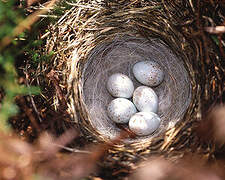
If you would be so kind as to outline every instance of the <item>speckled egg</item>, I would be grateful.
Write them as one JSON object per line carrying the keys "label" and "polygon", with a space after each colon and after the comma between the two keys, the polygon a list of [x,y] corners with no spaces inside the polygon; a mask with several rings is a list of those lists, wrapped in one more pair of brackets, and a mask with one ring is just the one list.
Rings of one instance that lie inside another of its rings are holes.
{"label": "speckled egg", "polygon": [[134,90],[134,86],[133,83],[129,77],[121,73],[116,73],[112,75],[111,75],[108,80],[107,83],[107,89],[110,94],[115,97],[128,98],[130,98],[132,95]]}
{"label": "speckled egg", "polygon": [[132,115],[133,115],[137,112],[136,108],[132,102],[124,98],[117,98],[113,100],[109,103],[107,110],[108,115],[110,119],[116,123],[128,123],[128,122]]}
{"label": "speckled egg", "polygon": [[133,94],[133,102],[138,110],[141,111],[148,112],[152,112],[156,113],[158,109],[158,97],[154,90],[152,88],[145,86],[141,86],[137,88],[136,88]]}
{"label": "speckled egg", "polygon": [[161,121],[159,116],[156,114],[152,112],[139,112],[135,114],[131,117],[131,118],[129,122],[129,126],[130,130],[136,134],[136,135],[140,136],[144,136],[152,134],[155,131],[159,128],[160,122]]}
{"label": "speckled egg", "polygon": [[157,86],[162,83],[162,82],[164,78],[164,73],[162,68],[157,62],[153,61],[139,61],[141,62],[137,62],[133,67],[133,73],[135,78],[141,83],[148,86],[153,87]]}

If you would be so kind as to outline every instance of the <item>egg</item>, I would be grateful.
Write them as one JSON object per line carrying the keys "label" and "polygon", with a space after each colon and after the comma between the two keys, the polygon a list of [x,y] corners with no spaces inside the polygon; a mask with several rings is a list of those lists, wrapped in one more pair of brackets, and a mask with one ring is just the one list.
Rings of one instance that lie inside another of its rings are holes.
{"label": "egg", "polygon": [[110,94],[115,97],[126,98],[131,98],[134,90],[134,86],[133,83],[129,77],[123,74],[119,73],[114,73],[116,74],[111,75],[108,80],[107,83],[107,89]]}
{"label": "egg", "polygon": [[149,112],[153,112],[156,113],[158,109],[158,97],[154,90],[152,88],[145,86],[138,86],[140,87],[136,88],[133,94],[133,102],[136,107],[139,111]]}
{"label": "egg", "polygon": [[153,61],[141,61],[139,62],[138,62],[134,65],[132,70],[133,70],[134,77],[141,83],[148,86],[153,87],[157,86],[162,83],[162,82],[164,78],[164,73],[162,68],[157,62]]}
{"label": "egg", "polygon": [[124,98],[117,98],[113,100],[109,103],[107,110],[108,115],[110,119],[116,123],[128,123],[128,122],[132,115],[134,115],[137,111],[135,105],[130,101]]}
{"label": "egg", "polygon": [[160,117],[156,114],[152,112],[139,112],[135,114],[131,117],[131,118],[129,122],[129,129],[137,135],[142,136],[150,135],[151,134],[159,128],[160,122],[161,121]]}

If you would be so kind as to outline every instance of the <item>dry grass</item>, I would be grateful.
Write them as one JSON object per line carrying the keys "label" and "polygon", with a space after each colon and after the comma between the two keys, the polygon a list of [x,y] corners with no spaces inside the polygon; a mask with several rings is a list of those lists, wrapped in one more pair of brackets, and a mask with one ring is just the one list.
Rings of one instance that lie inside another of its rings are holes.
{"label": "dry grass", "polygon": [[[219,115],[224,113],[224,109],[214,109],[215,105],[224,103],[224,75],[225,71],[224,56],[224,31],[220,26],[224,27],[224,16],[223,12],[224,4],[219,1],[149,1],[134,1],[122,0],[117,2],[89,1],[79,1],[60,18],[57,23],[49,27],[49,32],[42,37],[47,37],[46,52],[54,50],[55,56],[51,63],[40,64],[34,75],[30,75],[32,71],[24,71],[31,76],[27,79],[29,84],[35,83],[46,88],[41,97],[34,98],[36,109],[28,107],[27,119],[31,121],[32,129],[40,135],[39,142],[34,145],[29,144],[13,136],[0,135],[1,140],[0,153],[0,164],[1,168],[0,175],[1,179],[32,179],[36,173],[45,178],[50,177],[54,179],[77,179],[92,174],[90,179],[95,179],[96,173],[105,179],[120,179],[143,166],[139,162],[146,161],[151,162],[129,179],[143,179],[147,176],[153,179],[184,179],[188,177],[195,179],[223,179],[224,166],[217,167],[214,163],[224,163],[224,149],[223,127],[224,119]],[[87,61],[87,57],[94,47],[103,42],[112,40],[118,34],[138,34],[146,38],[150,36],[160,38],[169,45],[171,49],[185,60],[192,84],[192,101],[183,120],[178,123],[163,135],[147,142],[124,144],[120,141],[129,134],[122,135],[114,141],[110,142],[99,134],[92,126],[83,98],[81,83],[82,67]],[[57,134],[62,133],[62,129],[66,131],[68,127],[75,126],[82,132],[77,139],[85,139],[84,144],[95,142],[92,146],[87,145],[85,149],[78,149],[80,141],[74,140],[76,133],[69,131],[59,139],[47,136],[42,132],[47,129]],[[71,141],[75,142],[73,148],[65,146]],[[71,152],[70,154],[59,152],[61,148]],[[149,156],[160,156],[160,159],[149,159]],[[208,131],[213,138],[207,138]],[[42,120],[42,122],[39,121],[37,111]],[[97,166],[100,171],[95,171]]]}

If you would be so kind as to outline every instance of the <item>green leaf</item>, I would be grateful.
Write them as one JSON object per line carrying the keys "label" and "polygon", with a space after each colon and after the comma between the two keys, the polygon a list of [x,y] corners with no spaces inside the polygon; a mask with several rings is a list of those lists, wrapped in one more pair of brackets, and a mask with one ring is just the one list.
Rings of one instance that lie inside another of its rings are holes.
{"label": "green leaf", "polygon": [[18,107],[14,104],[12,100],[8,98],[5,98],[3,101],[0,112],[0,130],[4,131],[6,132],[10,130],[10,127],[7,121],[9,117],[13,116],[14,115],[18,112]]}
{"label": "green leaf", "polygon": [[213,35],[211,36],[213,40],[216,44],[218,47],[219,45],[219,40],[217,36],[215,35]]}
{"label": "green leaf", "polygon": [[33,86],[28,87],[23,85],[19,86],[19,87],[16,92],[20,95],[29,95],[27,94],[32,95],[36,95],[40,94],[41,91],[39,87]]}

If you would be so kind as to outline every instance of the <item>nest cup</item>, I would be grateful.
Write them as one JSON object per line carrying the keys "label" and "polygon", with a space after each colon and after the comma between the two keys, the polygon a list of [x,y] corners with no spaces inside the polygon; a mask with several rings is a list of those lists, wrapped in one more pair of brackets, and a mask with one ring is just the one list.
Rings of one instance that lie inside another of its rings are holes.
{"label": "nest cup", "polygon": [[[51,34],[47,43],[47,50],[53,50],[57,52],[53,64],[53,68],[60,72],[61,82],[65,88],[68,108],[68,112],[70,112],[72,121],[78,126],[87,138],[94,139],[98,142],[107,142],[116,137],[120,134],[121,130],[116,124],[111,121],[107,115],[106,110],[108,104],[113,98],[106,89],[106,83],[108,78],[111,74],[120,72],[130,76],[136,88],[141,85],[134,77],[131,70],[133,65],[138,61],[149,60],[153,60],[157,62],[162,66],[165,73],[165,78],[162,84],[154,88],[159,98],[159,109],[158,113],[162,120],[159,128],[154,134],[147,136],[124,139],[123,144],[114,145],[115,152],[126,152],[138,154],[143,152],[162,151],[168,152],[169,147],[174,149],[178,146],[194,143],[191,130],[193,122],[201,119],[201,101],[205,100],[210,101],[216,96],[219,85],[215,87],[213,92],[209,79],[213,77],[220,82],[218,78],[218,72],[214,72],[211,67],[210,75],[206,75],[210,61],[206,62],[200,58],[201,54],[200,47],[196,38],[192,38],[187,39],[181,31],[176,28],[185,17],[182,16],[183,4],[167,4],[154,1],[149,2],[139,1],[132,2],[128,1],[106,3],[99,1],[79,1],[79,3],[73,5],[59,21],[51,27]],[[187,3],[185,7],[186,15],[192,17],[193,11],[193,7]]]}
{"label": "nest cup", "polygon": [[180,120],[182,120],[184,114],[189,106],[191,98],[191,85],[189,75],[181,58],[177,57],[170,49],[167,45],[158,39],[148,39],[134,34],[133,36],[124,34],[124,35],[117,36],[108,43],[103,43],[95,47],[88,55],[87,62],[82,70],[82,79],[81,84],[83,97],[82,98],[90,118],[90,122],[94,129],[96,129],[100,134],[106,138],[112,139],[118,137],[122,131],[107,115],[107,106],[114,98],[109,94],[106,88],[106,84],[109,76],[115,73],[122,73],[130,77],[134,84],[135,89],[136,88],[143,85],[136,80],[132,72],[132,68],[135,63],[145,60],[153,60],[160,64],[165,74],[164,80],[162,84],[153,88],[158,96],[159,98],[159,108],[158,113],[161,119],[161,123],[159,129],[153,134],[148,136],[125,139],[124,142],[139,142],[143,140],[149,140],[154,137],[158,136],[163,133],[168,129],[172,127]]}

